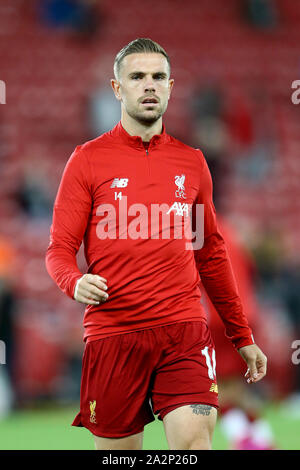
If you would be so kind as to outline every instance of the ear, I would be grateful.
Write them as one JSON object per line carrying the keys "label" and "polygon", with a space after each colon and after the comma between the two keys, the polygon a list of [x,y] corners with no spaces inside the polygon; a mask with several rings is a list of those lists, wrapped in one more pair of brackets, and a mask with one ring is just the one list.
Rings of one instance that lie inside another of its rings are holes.
{"label": "ear", "polygon": [[169,94],[168,98],[170,98],[174,83],[174,79],[169,79]]}
{"label": "ear", "polygon": [[117,99],[117,100],[121,101],[120,88],[120,83],[115,79],[111,79],[111,85],[114,92],[115,96]]}

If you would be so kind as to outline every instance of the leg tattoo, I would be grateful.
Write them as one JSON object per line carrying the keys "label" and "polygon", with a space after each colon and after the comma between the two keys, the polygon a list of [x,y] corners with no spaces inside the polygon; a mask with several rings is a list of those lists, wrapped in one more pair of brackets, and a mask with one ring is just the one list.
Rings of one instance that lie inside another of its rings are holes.
{"label": "leg tattoo", "polygon": [[201,414],[202,415],[206,415],[206,416],[210,415],[211,410],[212,406],[199,404],[190,405],[191,409],[192,408],[193,413],[197,414],[197,415]]}

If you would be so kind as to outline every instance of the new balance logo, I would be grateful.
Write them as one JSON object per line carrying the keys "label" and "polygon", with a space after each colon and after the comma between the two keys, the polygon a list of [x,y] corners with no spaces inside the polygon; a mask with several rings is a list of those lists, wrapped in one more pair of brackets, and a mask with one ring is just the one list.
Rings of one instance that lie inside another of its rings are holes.
{"label": "new balance logo", "polygon": [[209,391],[212,392],[218,393],[218,385],[216,383],[212,383],[212,384]]}
{"label": "new balance logo", "polygon": [[116,188],[114,187],[121,188],[121,187],[123,188],[127,186],[129,179],[127,178],[114,178],[114,179],[110,187],[111,188]]}

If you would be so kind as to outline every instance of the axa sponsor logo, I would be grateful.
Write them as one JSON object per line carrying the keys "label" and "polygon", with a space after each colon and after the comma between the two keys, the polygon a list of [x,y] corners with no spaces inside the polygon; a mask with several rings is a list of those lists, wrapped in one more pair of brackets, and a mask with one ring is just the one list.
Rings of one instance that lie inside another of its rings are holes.
{"label": "axa sponsor logo", "polygon": [[188,203],[174,202],[172,206],[170,208],[167,213],[168,214],[172,211],[174,211],[176,215],[181,216],[188,216],[189,212],[189,205]]}

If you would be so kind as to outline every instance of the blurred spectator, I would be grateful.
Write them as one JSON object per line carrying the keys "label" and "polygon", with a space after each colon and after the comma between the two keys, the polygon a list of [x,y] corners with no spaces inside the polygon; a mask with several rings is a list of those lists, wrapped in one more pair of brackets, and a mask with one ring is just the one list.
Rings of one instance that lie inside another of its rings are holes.
{"label": "blurred spectator", "polygon": [[114,94],[110,84],[110,80],[113,76],[113,72],[111,62],[111,57],[103,58],[94,66],[93,77],[93,82],[90,88],[90,92],[88,96],[86,105],[88,132],[91,138],[95,138],[113,128],[119,121],[121,117],[120,112],[120,105]]}
{"label": "blurred spectator", "polygon": [[245,14],[247,21],[252,25],[258,28],[264,29],[276,27],[278,23],[278,14],[274,0],[245,0],[244,6]]}
{"label": "blurred spectator", "polygon": [[236,90],[235,93],[228,97],[227,106],[224,117],[228,127],[231,139],[231,147],[234,158],[233,163],[236,176],[244,181],[249,185],[257,185],[264,181],[268,176],[273,167],[273,163],[276,150],[276,144],[277,140],[274,126],[272,100],[269,95],[267,88],[250,83],[242,90]]}
{"label": "blurred spectator", "polygon": [[14,401],[13,387],[14,379],[14,315],[16,308],[16,301],[11,281],[14,274],[14,265],[15,255],[13,247],[5,237],[0,236],[0,340],[5,343],[5,364],[0,365],[0,418],[5,416],[12,408]]}
{"label": "blurred spectator", "polygon": [[193,144],[202,150],[207,160],[211,171],[214,184],[214,200],[222,199],[222,187],[223,182],[234,176],[250,185],[258,185],[267,177],[273,166],[273,159],[276,148],[276,135],[272,118],[273,114],[272,102],[266,89],[249,82],[243,89],[234,88],[227,92],[222,92],[218,84],[211,84],[198,89],[193,95],[191,107],[194,117],[194,127]]}
{"label": "blurred spectator", "polygon": [[44,23],[54,28],[60,28],[68,30],[75,33],[80,37],[89,38],[93,37],[100,27],[101,21],[101,17],[99,11],[99,6],[97,0],[42,0],[40,8],[41,12],[41,16]]}
{"label": "blurred spectator", "polygon": [[[253,253],[256,259],[259,273],[259,281],[257,287],[260,297],[271,304],[282,305],[288,317],[293,329],[293,339],[300,339],[300,292],[299,288],[300,282],[300,267],[298,259],[287,261],[280,236],[275,233],[265,232],[254,248]],[[295,379],[294,386],[300,395],[300,367],[294,367]]]}
{"label": "blurred spectator", "polygon": [[197,90],[193,95],[191,106],[194,118],[193,120],[194,124],[193,145],[201,150],[204,154],[211,172],[214,185],[214,201],[220,200],[222,191],[222,183],[224,176],[228,173],[229,169],[227,154],[228,144],[228,134],[227,127],[223,119],[223,96],[217,84],[212,85],[210,84],[204,86]]}
{"label": "blurred spectator", "polygon": [[56,391],[55,395],[56,399],[65,404],[75,402],[80,399],[80,387],[82,367],[82,355],[83,351],[82,328],[79,328],[80,320],[82,317],[82,311],[75,307],[72,308],[72,315],[67,323],[67,327],[64,332],[64,365],[60,375],[56,382],[57,382]]}
{"label": "blurred spectator", "polygon": [[[285,263],[282,270],[282,277],[285,281],[285,294],[286,304],[290,313],[290,317],[297,333],[297,338],[294,339],[300,339],[300,288],[299,290],[300,282],[300,264],[288,265]],[[300,371],[299,369],[298,380],[298,388],[300,393]]]}
{"label": "blurred spectator", "polygon": [[194,94],[192,104],[192,109],[194,114],[198,119],[215,118],[220,118],[222,113],[223,105],[223,98],[220,90],[217,84],[207,84],[203,86]]}
{"label": "blurred spectator", "polygon": [[194,93],[191,106],[194,116],[194,145],[202,150],[208,162],[214,183],[214,195],[215,201],[222,196],[221,183],[232,175],[240,179],[246,180],[247,184],[259,184],[267,177],[272,166],[276,140],[272,116],[272,101],[266,88],[249,82],[245,84],[244,88],[235,88],[225,92],[221,92],[221,88],[216,83],[203,86]]}
{"label": "blurred spectator", "polygon": [[240,91],[235,90],[235,93],[227,97],[227,104],[225,112],[225,118],[230,135],[230,139],[234,146],[233,151],[241,153],[253,145],[254,139],[254,125],[251,110],[249,97]]}
{"label": "blurred spectator", "polygon": [[[262,398],[275,398],[291,390],[293,369],[286,366],[289,359],[289,349],[291,340],[290,329],[275,317],[275,311],[270,308],[267,312],[265,305],[256,295],[255,286],[256,271],[254,260],[244,245],[239,239],[238,233],[228,221],[219,215],[219,225],[227,246],[245,312],[257,343],[262,346],[269,360],[268,371],[265,382],[254,388],[246,384],[244,377],[247,367],[245,363],[231,344],[224,334],[224,326],[218,314],[207,296],[203,287],[204,301],[208,315],[208,321],[216,349],[216,368],[220,394],[220,424],[233,449],[269,449],[275,447],[271,429],[262,414],[264,401]],[[264,392],[261,397],[257,392]]]}
{"label": "blurred spectator", "polygon": [[108,84],[107,84],[93,90],[92,90],[88,98],[88,122],[91,138],[95,138],[111,129],[117,124],[120,119],[120,106],[114,95],[112,90]]}
{"label": "blurred spectator", "polygon": [[49,179],[48,168],[48,162],[43,160],[40,155],[33,155],[23,162],[23,174],[16,190],[15,197],[22,211],[28,216],[35,219],[51,218],[51,211],[53,203],[53,188]]}

